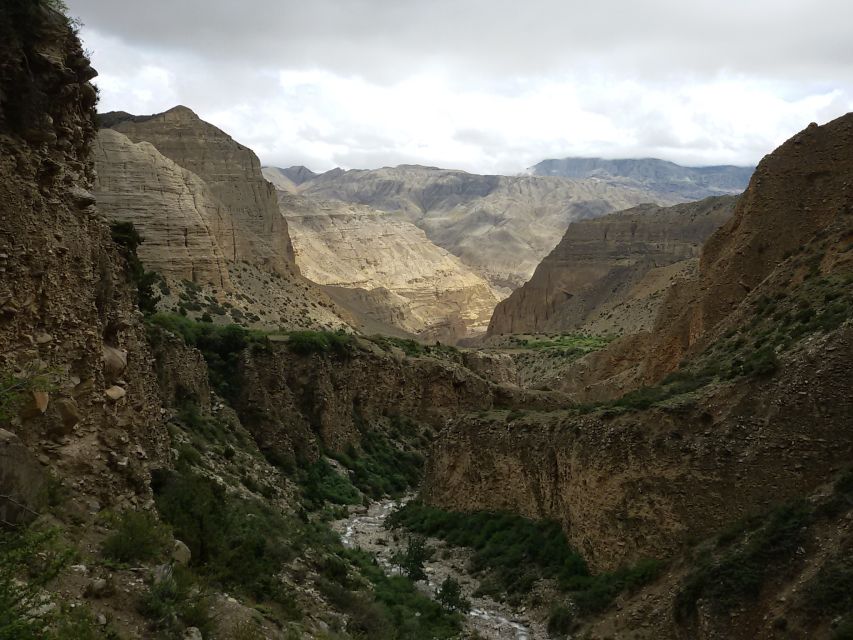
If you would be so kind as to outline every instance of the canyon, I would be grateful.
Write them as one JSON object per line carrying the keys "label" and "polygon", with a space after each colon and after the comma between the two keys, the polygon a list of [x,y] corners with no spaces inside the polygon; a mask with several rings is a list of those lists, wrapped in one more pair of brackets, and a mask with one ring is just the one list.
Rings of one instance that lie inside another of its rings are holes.
{"label": "canyon", "polygon": [[182,105],[152,116],[96,112],[95,74],[71,21],[51,4],[0,5],[0,513],[0,639],[161,638],[188,640],[607,638],[687,639],[844,638],[853,626],[853,468],[853,392],[849,372],[853,348],[853,114],[808,126],[761,160],[742,195],[731,195],[749,169],[711,167],[705,176],[646,161],[544,163],[535,171],[580,172],[583,176],[486,176],[415,166],[315,174],[303,167],[263,168],[256,154]]}

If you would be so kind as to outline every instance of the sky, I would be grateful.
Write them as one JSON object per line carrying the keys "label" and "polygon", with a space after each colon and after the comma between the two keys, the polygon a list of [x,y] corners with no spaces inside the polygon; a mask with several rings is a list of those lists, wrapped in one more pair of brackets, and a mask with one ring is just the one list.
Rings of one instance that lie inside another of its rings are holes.
{"label": "sky", "polygon": [[131,3],[123,0],[67,0],[71,15],[82,21],[81,36],[99,73],[100,109],[150,115],[183,104],[254,150],[265,164],[277,166],[304,165],[315,171],[420,164],[485,173],[518,174],[542,159],[575,156],[614,158],[656,157],[687,165],[730,164],[751,165],[812,121],[822,123],[853,110],[853,4],[848,0],[583,0],[149,0]]}

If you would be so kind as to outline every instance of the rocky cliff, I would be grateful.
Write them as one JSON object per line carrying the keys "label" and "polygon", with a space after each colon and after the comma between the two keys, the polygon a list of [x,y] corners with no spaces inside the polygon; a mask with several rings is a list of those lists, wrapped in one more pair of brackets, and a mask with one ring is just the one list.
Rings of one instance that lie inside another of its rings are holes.
{"label": "rocky cliff", "polygon": [[237,321],[262,328],[339,328],[356,324],[357,320],[300,273],[295,263],[286,220],[269,203],[276,202],[275,189],[263,179],[255,154],[185,108],[178,107],[162,115],[141,117],[119,112],[100,116],[102,123],[125,129],[135,140],[113,128],[99,130],[94,148],[97,177],[94,188],[102,212],[110,221],[132,222],[143,239],[138,252],[144,266],[162,277],[160,309],[202,317],[206,312],[215,322]]}
{"label": "rocky cliff", "polygon": [[532,175],[549,176],[559,176],[578,179],[597,178],[612,184],[645,188],[664,196],[678,198],[682,200],[697,200],[713,196],[740,193],[746,188],[755,168],[726,165],[718,166],[686,167],[654,158],[608,160],[597,158],[570,157],[562,159],[548,159],[536,164],[528,170]]}
{"label": "rocky cliff", "polygon": [[383,211],[399,213],[424,230],[430,240],[458,257],[488,280],[491,284],[507,293],[527,280],[541,259],[551,250],[570,222],[579,219],[598,216],[645,202],[671,204],[676,201],[641,188],[611,186],[600,180],[574,180],[561,178],[486,176],[419,166],[401,166],[368,171],[332,171],[301,184],[300,192],[309,196],[366,205]]}
{"label": "rocky cliff", "polygon": [[167,278],[216,285],[228,289],[232,288],[228,274],[228,265],[218,243],[225,232],[229,215],[222,204],[199,177],[165,157],[150,142],[134,143],[124,135],[110,128],[99,132],[93,149],[97,174],[95,189],[101,209],[115,220],[132,222],[145,236],[138,254],[148,268]]}
{"label": "rocky cliff", "polygon": [[[450,342],[470,332],[483,332],[498,298],[487,282],[450,253],[429,241],[423,231],[400,216],[377,211],[368,207],[306,198],[281,192],[280,199],[281,210],[287,220],[295,248],[297,262],[303,274],[314,282],[336,288],[363,290],[378,310],[372,315],[409,333]],[[382,297],[369,293],[375,290],[387,293]]]}
{"label": "rocky cliff", "polygon": [[[461,416],[442,434],[431,455],[425,495],[433,503],[460,510],[498,509],[560,520],[568,536],[597,568],[611,568],[645,557],[674,560],[680,567],[638,598],[659,602],[657,625],[647,623],[640,600],[631,603],[632,619],[617,615],[622,633],[647,628],[639,637],[698,638],[771,636],[778,601],[761,595],[795,588],[787,579],[807,563],[817,568],[832,551],[832,546],[784,547],[772,552],[788,569],[762,569],[747,590],[733,566],[775,542],[743,547],[729,558],[698,559],[690,550],[697,540],[711,538],[739,519],[758,513],[773,527],[774,505],[795,505],[834,481],[853,455],[853,389],[844,364],[853,356],[852,227],[847,192],[853,172],[850,137],[853,113],[820,127],[810,126],[763,160],[734,214],[704,245],[697,282],[678,285],[659,312],[655,332],[624,339],[586,358],[588,384],[616,384],[591,372],[588,361],[596,361],[610,374],[648,375],[654,385],[612,400],[559,412],[497,417]],[[702,580],[712,580],[737,594],[738,602],[723,606]],[[800,619],[805,626],[829,625],[828,617]],[[816,511],[810,523],[819,528],[823,518],[837,516]],[[613,629],[603,625],[594,637],[606,637]]]}
{"label": "rocky cliff", "polygon": [[[0,48],[0,213],[0,344],[0,369],[3,373],[3,428],[12,432],[40,462],[36,469],[43,482],[48,476],[73,478],[74,488],[66,506],[85,520],[92,505],[133,506],[147,500],[150,465],[168,465],[171,455],[145,333],[123,262],[91,192],[94,173],[90,155],[95,136],[94,115],[96,92],[88,81],[96,75],[64,16],[35,2],[16,15],[3,15]],[[18,487],[3,486],[0,494],[14,499]],[[43,502],[28,507],[40,512]]]}
{"label": "rocky cliff", "polygon": [[279,212],[274,187],[264,179],[258,158],[251,150],[235,141],[223,131],[202,120],[187,107],[177,106],[163,113],[150,116],[132,116],[124,118],[115,114],[106,114],[105,122],[134,142],[149,142],[164,156],[201,178],[222,204],[228,215],[222,218],[223,226],[211,228],[225,257],[232,261],[246,261],[283,275],[294,272],[293,252],[285,222]]}
{"label": "rocky cliff", "polygon": [[731,216],[736,201],[735,197],[719,197],[667,208],[645,205],[599,218],[572,223],[558,245],[538,266],[531,279],[497,306],[489,325],[489,334],[560,332],[586,330],[595,333],[616,335],[650,329],[665,291],[674,279],[694,271],[702,243]]}

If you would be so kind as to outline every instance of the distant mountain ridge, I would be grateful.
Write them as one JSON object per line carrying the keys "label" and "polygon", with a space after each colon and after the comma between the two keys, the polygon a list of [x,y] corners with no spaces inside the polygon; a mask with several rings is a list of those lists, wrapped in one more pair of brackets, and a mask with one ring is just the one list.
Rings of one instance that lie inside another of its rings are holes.
{"label": "distant mountain ridge", "polygon": [[401,215],[425,232],[430,241],[450,252],[487,279],[492,286],[506,295],[529,279],[537,265],[555,245],[570,222],[602,215],[648,202],[670,205],[683,201],[682,197],[664,196],[639,184],[617,183],[588,179],[580,180],[557,177],[483,175],[416,165],[401,165],[370,170],[351,170],[333,169],[295,186],[282,169],[264,166],[264,174],[281,190],[320,200],[365,205],[378,210]]}
{"label": "distant mountain ridge", "polygon": [[561,159],[547,159],[529,168],[528,172],[533,175],[572,178],[576,179],[599,178],[614,184],[647,188],[661,194],[688,200],[696,200],[718,195],[731,195],[740,193],[746,189],[754,168],[728,165],[689,167],[654,158],[606,160],[601,158],[581,157],[569,157]]}

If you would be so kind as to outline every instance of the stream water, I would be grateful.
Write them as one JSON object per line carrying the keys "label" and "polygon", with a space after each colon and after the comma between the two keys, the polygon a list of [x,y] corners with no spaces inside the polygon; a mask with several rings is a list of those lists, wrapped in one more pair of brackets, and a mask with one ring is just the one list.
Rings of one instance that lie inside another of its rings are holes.
{"label": "stream water", "polygon": [[[548,636],[540,626],[523,619],[506,605],[485,597],[473,596],[478,582],[464,571],[464,551],[457,551],[456,556],[452,547],[445,547],[441,541],[430,540],[430,545],[436,547],[438,552],[424,565],[429,580],[417,583],[424,593],[432,597],[437,587],[448,575],[458,580],[472,607],[466,618],[466,626],[469,631],[475,631],[488,640],[547,640]],[[365,511],[350,514],[348,518],[334,522],[333,526],[340,534],[344,545],[351,548],[358,547],[375,555],[380,566],[389,574],[396,572],[389,559],[401,543],[395,543],[392,534],[384,525],[388,516],[406,500],[394,500],[388,499],[372,503]]]}

